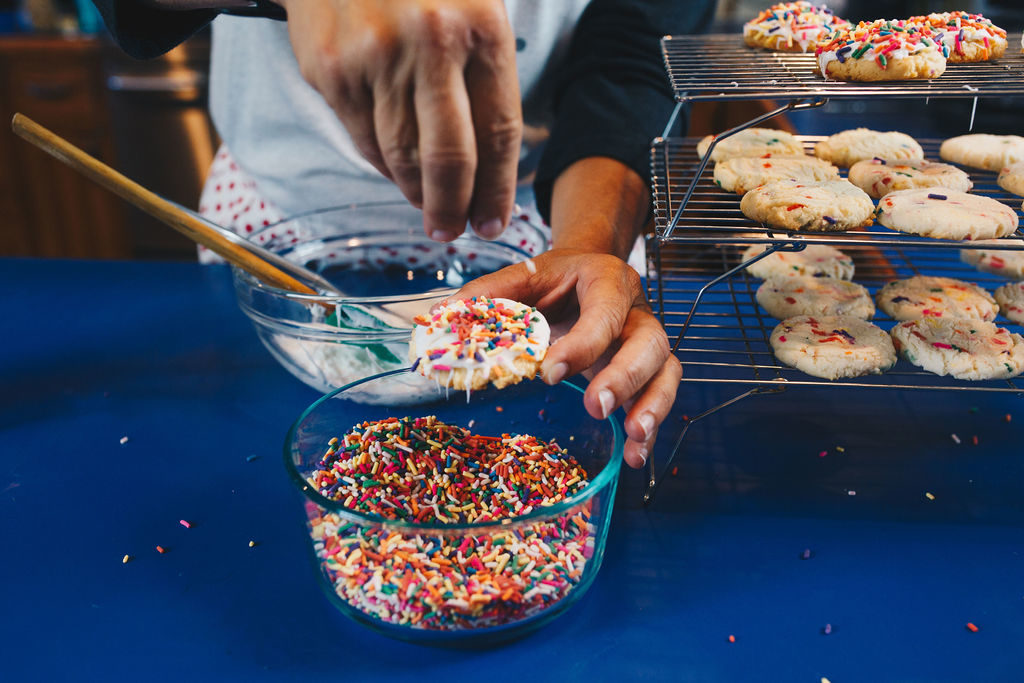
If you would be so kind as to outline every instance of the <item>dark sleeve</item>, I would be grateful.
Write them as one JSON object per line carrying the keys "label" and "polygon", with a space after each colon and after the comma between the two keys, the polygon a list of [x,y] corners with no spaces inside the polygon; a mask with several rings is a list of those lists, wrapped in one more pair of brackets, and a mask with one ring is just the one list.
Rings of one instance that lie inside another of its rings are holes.
{"label": "dark sleeve", "polygon": [[709,0],[594,0],[582,14],[572,40],[564,72],[560,74],[555,105],[556,116],[549,140],[541,158],[534,186],[538,207],[545,220],[550,220],[552,189],[555,180],[564,169],[580,159],[595,156],[609,157],[626,164],[647,181],[650,177],[649,152],[651,140],[661,134],[675,104],[660,49],[660,40],[663,35],[700,32],[711,23],[716,2]]}

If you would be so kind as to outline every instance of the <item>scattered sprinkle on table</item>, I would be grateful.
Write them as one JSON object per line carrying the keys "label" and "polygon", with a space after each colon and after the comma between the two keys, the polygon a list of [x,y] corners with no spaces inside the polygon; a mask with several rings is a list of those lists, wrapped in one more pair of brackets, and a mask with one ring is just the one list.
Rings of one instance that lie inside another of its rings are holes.
{"label": "scattered sprinkle on table", "polygon": [[935,500],[935,496],[931,493],[926,491],[925,496],[928,500]]}
{"label": "scattered sprinkle on table", "polygon": [[132,558],[129,554],[125,554],[122,559],[122,563],[125,564],[129,562]]}
{"label": "scattered sprinkle on table", "polygon": [[975,436],[972,436],[972,444],[976,447],[979,443],[979,438],[977,435],[973,435]]}
{"label": "scattered sprinkle on table", "polygon": [[246,457],[246,462],[252,462],[260,458],[260,456],[258,455],[253,454]]}
{"label": "scattered sprinkle on table", "polygon": [[1009,414],[1006,414],[1004,418],[1007,423],[1011,422],[1012,420],[1012,415],[1008,413]]}
{"label": "scattered sprinkle on table", "polygon": [[957,444],[961,444],[961,440],[960,438],[957,434],[953,433],[951,436],[952,440]]}
{"label": "scattered sprinkle on table", "polygon": [[255,541],[251,540],[248,543],[248,547],[251,548],[255,547],[257,544]]}
{"label": "scattered sprinkle on table", "polygon": [[845,452],[845,448],[841,446],[836,446],[835,449],[837,452],[841,453]]}
{"label": "scattered sprinkle on table", "polygon": [[812,552],[809,548],[804,550],[801,554],[801,559],[803,560],[807,560],[811,558],[812,556]]}
{"label": "scattered sprinkle on table", "polygon": [[828,455],[828,451],[826,450],[822,450],[818,455],[819,458],[823,458],[827,456]]}
{"label": "scattered sprinkle on table", "polygon": [[735,643],[736,641],[736,639],[734,635],[730,634],[728,637],[728,641],[731,643]]}
{"label": "scattered sprinkle on table", "polygon": [[159,545],[157,545],[156,548],[157,552],[161,554],[165,553],[166,551],[166,549]]}
{"label": "scattered sprinkle on table", "polygon": [[122,436],[118,442],[122,445],[126,444],[129,440],[129,436]]}
{"label": "scattered sprinkle on table", "polygon": [[854,490],[848,490],[847,492],[848,496],[854,496],[856,495],[856,491]]}
{"label": "scattered sprinkle on table", "polygon": [[971,631],[972,632],[978,632],[980,628],[971,622],[967,622],[966,625],[967,630]]}
{"label": "scattered sprinkle on table", "polygon": [[832,625],[828,623],[823,627],[822,632],[825,635],[830,635],[832,631]]}
{"label": "scattered sprinkle on table", "polygon": [[181,525],[187,529],[190,529],[192,526],[192,524],[186,520],[182,519],[178,521]]}
{"label": "scattered sprinkle on table", "polygon": [[671,476],[673,476],[674,477],[678,475],[678,466],[674,466],[671,471]]}

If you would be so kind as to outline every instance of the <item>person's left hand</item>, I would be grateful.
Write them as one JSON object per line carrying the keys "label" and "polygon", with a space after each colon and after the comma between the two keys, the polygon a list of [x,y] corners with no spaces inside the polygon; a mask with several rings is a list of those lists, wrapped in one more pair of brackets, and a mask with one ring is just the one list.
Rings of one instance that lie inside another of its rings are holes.
{"label": "person's left hand", "polygon": [[671,353],[666,333],[646,302],[637,272],[615,256],[565,249],[554,249],[526,262],[510,266],[470,282],[451,298],[459,299],[480,296],[509,298],[538,308],[548,319],[554,335],[565,332],[549,349],[542,365],[542,377],[549,385],[580,372],[594,373],[584,395],[584,406],[593,417],[603,419],[621,405],[627,409],[624,459],[634,469],[644,466],[661,425],[673,405],[682,373],[680,363]]}

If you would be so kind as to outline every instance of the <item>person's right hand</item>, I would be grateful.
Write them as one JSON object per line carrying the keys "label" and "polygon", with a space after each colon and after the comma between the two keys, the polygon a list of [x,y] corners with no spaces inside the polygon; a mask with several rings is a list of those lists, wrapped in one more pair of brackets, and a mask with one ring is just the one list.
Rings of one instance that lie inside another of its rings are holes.
{"label": "person's right hand", "polygon": [[412,204],[423,209],[425,232],[436,241],[451,241],[464,231],[468,219],[479,234],[490,239],[502,233],[512,212],[522,129],[522,116],[515,57],[515,39],[501,0],[285,0],[291,41],[303,77],[320,92],[347,129],[360,152],[383,174],[394,181]]}

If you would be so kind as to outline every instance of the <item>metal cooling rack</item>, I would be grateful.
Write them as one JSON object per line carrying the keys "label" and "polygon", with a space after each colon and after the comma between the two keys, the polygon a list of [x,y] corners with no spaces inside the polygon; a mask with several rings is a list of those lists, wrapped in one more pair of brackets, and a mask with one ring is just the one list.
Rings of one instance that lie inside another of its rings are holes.
{"label": "metal cooling rack", "polygon": [[883,97],[894,98],[943,98],[1024,96],[1024,54],[1020,53],[1021,34],[1009,35],[1007,52],[999,61],[970,64],[949,64],[942,76],[931,80],[863,83],[827,81],[813,72],[816,57],[812,54],[775,52],[746,46],[740,33],[711,35],[665,36],[661,42],[664,61],[678,102],[766,99],[774,100]]}

